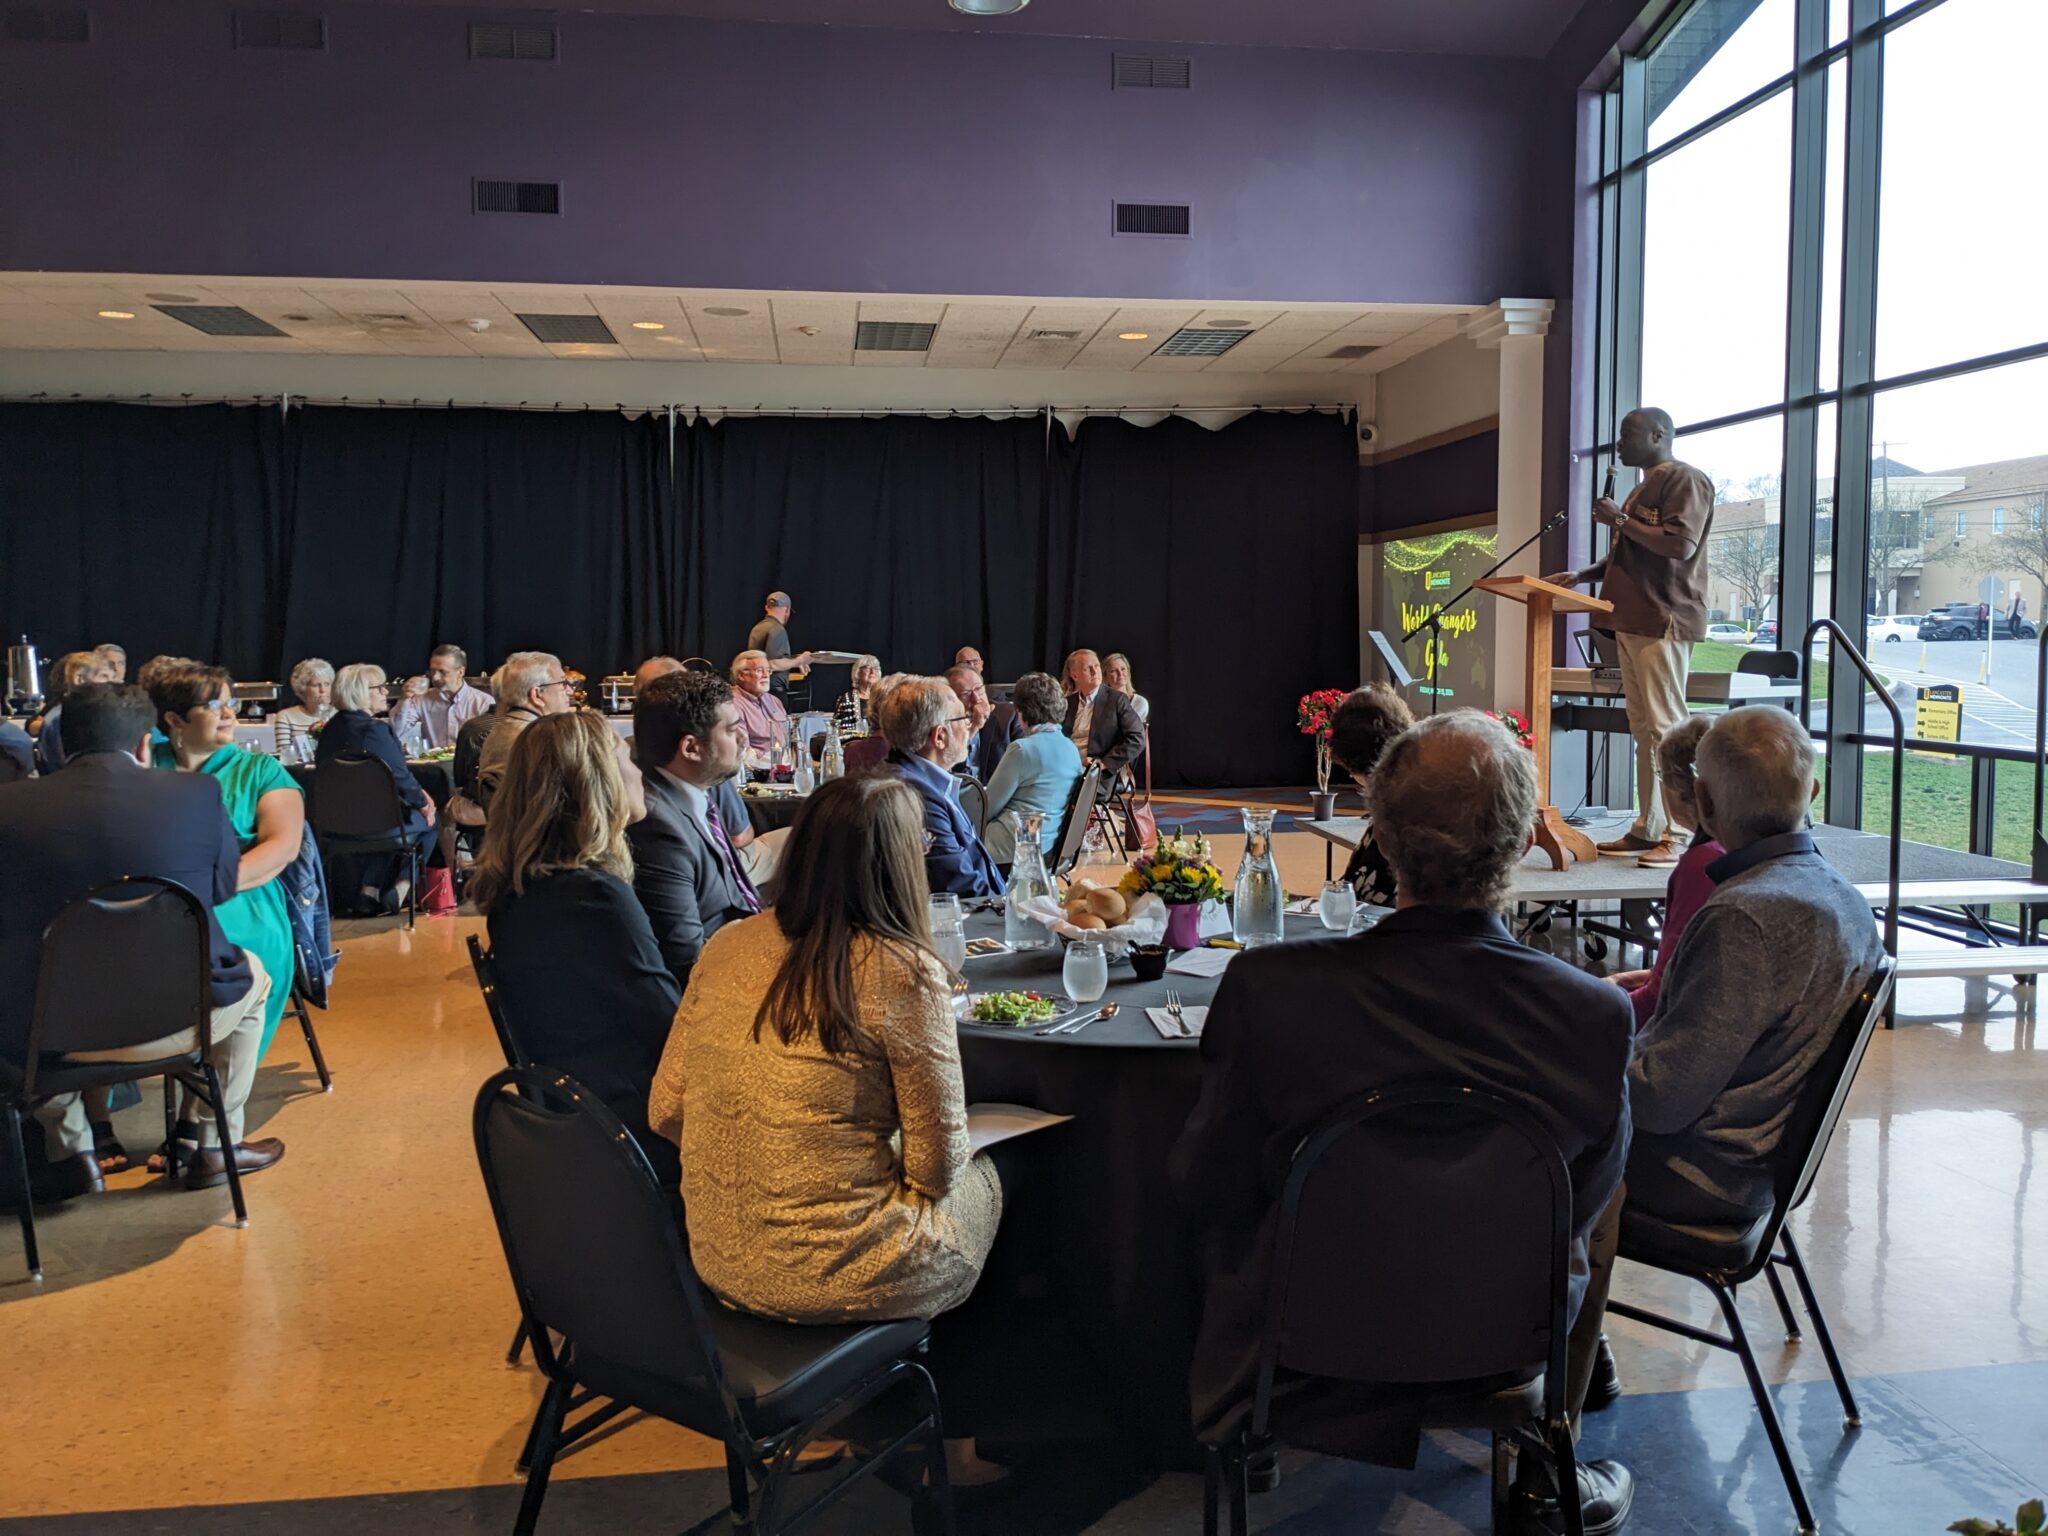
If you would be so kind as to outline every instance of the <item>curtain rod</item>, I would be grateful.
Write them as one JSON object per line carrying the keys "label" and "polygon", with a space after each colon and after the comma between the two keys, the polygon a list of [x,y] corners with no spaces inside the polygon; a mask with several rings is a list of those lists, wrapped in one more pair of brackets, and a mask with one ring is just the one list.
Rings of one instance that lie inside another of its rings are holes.
{"label": "curtain rod", "polygon": [[764,403],[736,406],[667,402],[602,406],[591,402],[475,401],[373,397],[312,397],[288,393],[265,395],[121,395],[57,394],[41,391],[28,394],[0,394],[0,403],[112,403],[161,406],[222,405],[283,406],[289,409],[310,405],[357,408],[490,409],[557,413],[602,410],[633,414],[675,413],[684,416],[716,415],[746,417],[770,416],[869,417],[892,415],[975,417],[992,416],[1034,416],[1042,413],[1116,416],[1162,412],[1184,415],[1257,411],[1339,411],[1357,409],[1358,401],[1262,404],[994,405],[984,407],[938,406],[831,406],[773,407]]}

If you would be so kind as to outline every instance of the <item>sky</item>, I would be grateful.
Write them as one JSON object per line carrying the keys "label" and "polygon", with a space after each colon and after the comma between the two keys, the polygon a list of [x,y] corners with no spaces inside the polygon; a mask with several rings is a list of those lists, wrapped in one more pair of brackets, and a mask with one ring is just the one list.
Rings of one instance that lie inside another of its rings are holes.
{"label": "sky", "polygon": [[[2048,309],[2037,302],[2048,251],[2048,0],[1948,0],[1888,35],[1885,48],[1877,370],[1884,377],[2048,340]],[[1788,91],[1652,166],[1648,176],[1644,321],[1644,401],[1666,407],[1682,425],[1773,402],[1783,396],[1792,97]],[[2048,362],[2035,362],[1879,396],[1875,428],[1894,460],[1928,471],[2048,452]],[[1653,147],[1787,71],[1793,54],[1793,0],[1766,0],[1649,128]],[[1778,472],[1782,428],[1774,421],[1681,439],[1678,455],[1722,481]],[[1831,69],[1827,305],[1838,305],[1844,70]],[[1830,319],[1823,332],[1823,384],[1836,381],[1838,330]],[[1834,0],[1833,36],[1842,36],[1848,0]]]}

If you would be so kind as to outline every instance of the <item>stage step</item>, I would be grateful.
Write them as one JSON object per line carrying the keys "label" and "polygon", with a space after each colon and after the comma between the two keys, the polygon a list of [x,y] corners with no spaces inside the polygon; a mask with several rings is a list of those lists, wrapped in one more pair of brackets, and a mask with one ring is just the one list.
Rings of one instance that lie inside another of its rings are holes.
{"label": "stage step", "polygon": [[[1964,879],[1901,880],[1900,887],[1900,906],[1984,906],[2019,903],[2048,903],[2048,886],[2020,879],[1968,878]],[[1882,907],[1888,899],[1888,885],[1881,882],[1859,882],[1855,888],[1875,907]]]}
{"label": "stage step", "polygon": [[1898,975],[1902,978],[1993,976],[2029,976],[2048,971],[2048,946],[2016,946],[1982,947],[1943,946],[1934,948],[1904,948],[1897,958]]}

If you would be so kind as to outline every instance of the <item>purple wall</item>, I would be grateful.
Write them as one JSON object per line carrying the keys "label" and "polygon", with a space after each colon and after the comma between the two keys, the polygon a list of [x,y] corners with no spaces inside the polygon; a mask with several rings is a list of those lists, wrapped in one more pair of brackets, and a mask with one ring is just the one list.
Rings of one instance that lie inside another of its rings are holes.
{"label": "purple wall", "polygon": [[[1528,253],[1527,128],[1545,79],[1538,62],[1307,50],[1194,47],[1193,91],[1111,91],[1109,40],[925,33],[563,13],[559,63],[469,63],[463,10],[329,5],[327,52],[234,51],[228,3],[96,0],[90,45],[0,45],[0,268],[1050,295],[1474,302],[1544,289]],[[468,191],[473,175],[562,180],[562,219],[471,215]],[[1192,202],[1195,240],[1111,238],[1115,199]]]}
{"label": "purple wall", "polygon": [[1360,531],[1383,534],[1496,511],[1499,500],[1498,431],[1487,431],[1379,463],[1370,468],[1371,524]]}

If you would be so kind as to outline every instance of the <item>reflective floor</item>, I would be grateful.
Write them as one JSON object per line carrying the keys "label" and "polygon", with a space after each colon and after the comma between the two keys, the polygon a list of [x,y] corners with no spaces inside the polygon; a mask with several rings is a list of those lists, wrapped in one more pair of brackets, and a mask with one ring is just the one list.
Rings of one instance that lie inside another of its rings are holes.
{"label": "reflective floor", "polygon": [[[324,1097],[289,1024],[261,1073],[250,1122],[288,1142],[285,1162],[248,1183],[251,1227],[234,1229],[224,1192],[168,1192],[139,1170],[41,1220],[46,1283],[27,1284],[11,1217],[0,1231],[0,1341],[9,1369],[0,1401],[0,1531],[508,1531],[517,1494],[511,1468],[540,1390],[536,1372],[502,1365],[515,1314],[469,1142],[469,1103],[498,1056],[460,944],[474,919],[424,919],[413,935],[378,925],[347,940],[334,1011],[317,1018],[337,1088]],[[2048,1062],[2028,995],[1981,982],[1923,981],[1904,986],[1898,1031],[1875,1040],[1826,1172],[1795,1226],[1862,1403],[1864,1427],[1847,1435],[1817,1347],[1786,1344],[1767,1295],[1744,1300],[1823,1530],[1886,1535],[1941,1531],[1960,1516],[2006,1516],[2048,1477],[2048,1201],[2035,1164],[2048,1149]],[[1616,1319],[1611,1330],[1629,1395],[1587,1426],[1585,1453],[1619,1457],[1637,1473],[1633,1532],[1792,1531],[1787,1497],[1733,1358]],[[1289,1455],[1280,1490],[1253,1501],[1254,1528],[1295,1533],[1484,1531],[1484,1445],[1439,1434],[1412,1475]],[[625,1422],[560,1463],[541,1530],[627,1532],[720,1529],[724,1482],[711,1445],[651,1420]],[[1007,1533],[1186,1531],[1199,1526],[1199,1477],[1134,1475],[1074,1453],[1040,1457],[973,1527]],[[1616,1293],[1708,1322],[1709,1298],[1624,1266]],[[832,1532],[907,1530],[903,1503],[876,1490],[822,1522]],[[1292,833],[1278,840],[1289,888],[1311,890],[1322,877],[1321,845]],[[119,1122],[131,1151],[146,1151],[161,1133],[154,1093]]]}

